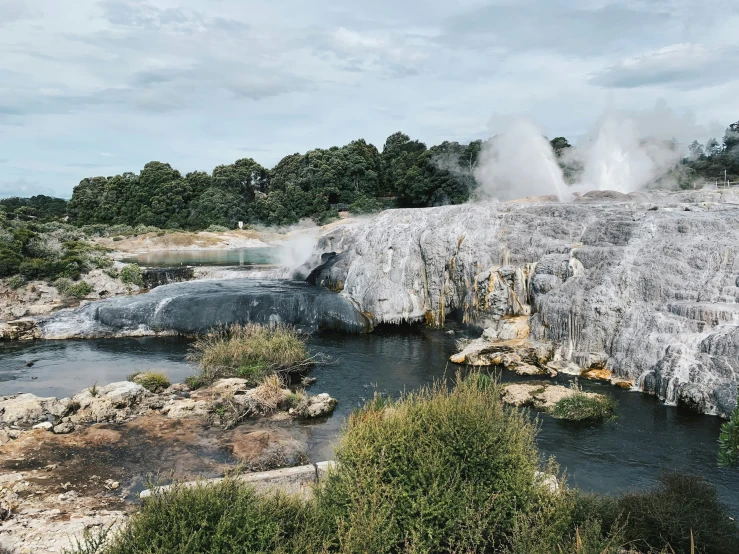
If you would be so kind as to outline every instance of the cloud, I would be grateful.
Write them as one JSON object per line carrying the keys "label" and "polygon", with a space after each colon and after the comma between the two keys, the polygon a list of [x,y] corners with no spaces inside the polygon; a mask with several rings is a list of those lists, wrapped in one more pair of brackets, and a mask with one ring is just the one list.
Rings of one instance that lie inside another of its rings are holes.
{"label": "cloud", "polygon": [[590,3],[582,4],[532,0],[524,0],[475,7],[449,20],[443,33],[438,39],[453,47],[474,46],[481,48],[499,48],[509,52],[542,51],[562,53],[584,57],[590,57],[602,54],[620,46],[626,46],[638,37],[659,29],[669,28],[673,21],[673,15],[669,10],[650,8],[626,2],[591,7]]}
{"label": "cloud", "polygon": [[710,47],[700,44],[674,44],[628,58],[608,67],[591,78],[590,82],[601,87],[616,88],[634,88],[658,85],[676,85],[694,88],[710,87],[725,83],[736,78],[736,72],[739,68],[739,46],[721,47]]}
{"label": "cloud", "polygon": [[54,191],[50,188],[41,186],[36,182],[30,182],[23,178],[12,181],[0,181],[0,198],[7,197],[13,197],[18,196],[23,197],[27,197],[40,194],[44,194],[52,196],[54,195]]}

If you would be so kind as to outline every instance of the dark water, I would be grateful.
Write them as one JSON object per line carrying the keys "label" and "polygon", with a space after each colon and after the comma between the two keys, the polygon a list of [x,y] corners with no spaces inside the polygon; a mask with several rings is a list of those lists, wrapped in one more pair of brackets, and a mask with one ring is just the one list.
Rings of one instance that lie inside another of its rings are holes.
{"label": "dark water", "polygon": [[257,266],[278,264],[280,260],[280,248],[272,247],[257,247],[255,248],[219,249],[187,250],[170,250],[133,255],[122,260],[127,263],[135,263],[148,267],[173,267],[182,265],[197,266]]}
{"label": "dark water", "polygon": [[[555,420],[545,415],[540,416],[539,446],[543,456],[554,456],[567,473],[570,483],[588,491],[609,492],[645,488],[653,484],[663,469],[680,470],[700,474],[714,484],[735,515],[739,515],[739,471],[716,468],[717,439],[722,420],[662,405],[647,395],[618,389],[606,384],[583,382],[584,388],[610,393],[619,401],[616,422],[595,426],[586,426]],[[365,400],[373,397],[375,391],[392,395],[424,385],[436,378],[452,377],[458,368],[446,361],[454,349],[454,335],[421,329],[389,330],[380,328],[375,333],[360,336],[328,335],[310,338],[311,349],[335,357],[334,363],[317,368],[311,373],[319,380],[309,391],[314,394],[328,392],[340,401],[333,416],[324,421],[304,425],[309,433],[310,455],[313,462],[331,458],[333,444],[347,415]],[[0,346],[0,394],[31,392],[41,395],[68,396],[97,381],[101,384],[123,379],[130,373],[147,369],[163,370],[175,382],[194,372],[183,359],[189,343],[178,337],[84,341],[39,342],[29,346]],[[523,379],[506,372],[500,377],[506,381]],[[28,360],[38,360],[30,369],[24,365]]]}

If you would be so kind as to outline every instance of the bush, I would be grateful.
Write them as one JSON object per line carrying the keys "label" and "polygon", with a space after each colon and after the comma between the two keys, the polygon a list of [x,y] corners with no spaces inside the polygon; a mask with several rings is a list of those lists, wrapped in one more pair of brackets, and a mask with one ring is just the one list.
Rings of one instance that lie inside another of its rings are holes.
{"label": "bush", "polygon": [[719,440],[719,447],[718,462],[720,467],[735,467],[739,462],[739,394],[737,397],[737,404],[729,420],[722,425]]}
{"label": "bush", "polygon": [[19,275],[15,275],[8,280],[8,285],[12,290],[16,290],[25,284],[25,280]]}
{"label": "bush", "polygon": [[140,267],[136,263],[132,264],[129,264],[125,266],[120,270],[119,275],[120,280],[125,284],[134,285],[141,287],[143,286],[143,273]]}
{"label": "bush", "polygon": [[142,386],[149,391],[153,393],[161,393],[170,386],[170,382],[167,376],[163,372],[148,371],[146,372],[140,372],[129,375],[127,379]]}
{"label": "bush", "polygon": [[328,529],[327,536],[337,537],[335,545],[348,552],[473,552],[496,551],[510,543],[517,515],[533,512],[553,495],[547,488],[536,485],[536,472],[540,468],[535,442],[536,428],[521,412],[502,409],[499,386],[495,381],[481,387],[477,378],[462,380],[458,375],[456,385],[451,391],[442,383],[405,396],[399,401],[371,402],[351,416],[335,453],[340,469],[331,473],[316,492],[317,504]]}
{"label": "bush", "polygon": [[719,501],[716,489],[700,477],[675,473],[664,473],[660,479],[659,485],[653,490],[626,494],[618,499],[617,506],[625,521],[624,536],[641,551],[671,549],[678,553],[691,553],[691,532],[696,548],[696,552],[709,554],[736,554],[739,543],[739,530],[723,504]]}
{"label": "bush", "polygon": [[551,408],[550,412],[555,418],[576,421],[596,421],[613,418],[616,405],[616,401],[609,396],[582,392],[579,389],[575,394],[561,399]]}
{"label": "bush", "polygon": [[220,225],[211,225],[204,230],[207,232],[218,233],[222,232],[226,232],[229,230],[227,227]]}
{"label": "bush", "polygon": [[94,291],[93,287],[88,284],[87,282],[83,281],[76,283],[67,278],[59,278],[52,284],[59,292],[62,296],[76,298],[80,299],[85,297]]}
{"label": "bush", "polygon": [[214,484],[205,484],[190,488],[175,486],[166,494],[155,494],[145,502],[140,512],[133,516],[127,526],[105,551],[109,554],[131,554],[139,552],[150,554],[167,554],[174,552],[181,554],[270,553],[319,552],[320,548],[314,548],[307,543],[314,527],[315,513],[300,499],[283,495],[259,496],[251,486],[228,479]]}
{"label": "bush", "polygon": [[201,364],[202,372],[199,380],[202,385],[224,377],[240,377],[246,379],[253,384],[260,382],[266,375],[277,372],[286,373],[307,367],[311,362],[305,343],[296,330],[283,326],[271,327],[255,324],[235,325],[227,329],[221,329],[208,336],[201,338],[194,343],[187,359]]}

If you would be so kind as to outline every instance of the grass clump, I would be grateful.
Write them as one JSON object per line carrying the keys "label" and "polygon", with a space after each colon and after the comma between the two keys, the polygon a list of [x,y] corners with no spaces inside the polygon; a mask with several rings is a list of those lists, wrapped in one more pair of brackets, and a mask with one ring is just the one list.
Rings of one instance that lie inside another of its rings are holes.
{"label": "grass clump", "polygon": [[162,372],[150,371],[145,372],[139,372],[129,375],[127,379],[142,386],[149,391],[153,393],[160,393],[169,387],[171,383],[166,375]]}
{"label": "grass clump", "polygon": [[232,377],[241,377],[253,384],[259,384],[265,376],[274,373],[287,373],[307,368],[312,362],[303,339],[295,329],[283,326],[271,327],[255,324],[231,326],[227,329],[221,329],[196,341],[188,357],[189,360],[199,363],[202,371],[191,383],[201,385],[208,384],[219,378]]}
{"label": "grass clump", "polygon": [[560,400],[550,409],[551,415],[556,418],[574,421],[601,421],[615,418],[614,414],[616,406],[616,401],[611,396],[583,392],[580,388],[575,385],[575,393]]}

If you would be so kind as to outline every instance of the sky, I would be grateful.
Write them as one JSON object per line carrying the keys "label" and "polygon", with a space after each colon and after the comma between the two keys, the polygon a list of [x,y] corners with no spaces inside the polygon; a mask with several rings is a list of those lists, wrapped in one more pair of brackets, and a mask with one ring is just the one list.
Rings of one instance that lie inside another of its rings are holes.
{"label": "sky", "polygon": [[364,138],[381,148],[387,136],[399,130],[430,145],[449,140],[464,142],[490,136],[490,122],[501,116],[526,115],[534,119],[548,136],[565,136],[576,142],[608,108],[645,110],[660,102],[701,124],[725,127],[739,118],[739,3],[735,0],[493,0],[341,0],[73,0],[0,0],[0,196],[44,194],[68,198],[81,178],[140,170],[148,160],[168,162],[181,171],[205,170],[249,156],[269,168],[286,155]]}

